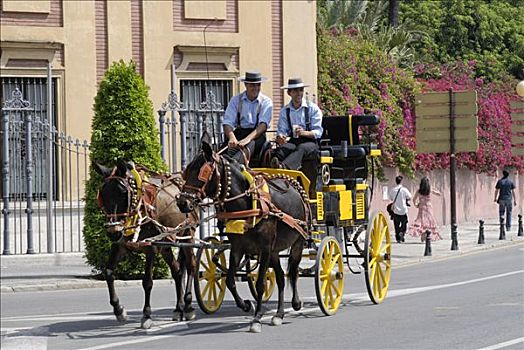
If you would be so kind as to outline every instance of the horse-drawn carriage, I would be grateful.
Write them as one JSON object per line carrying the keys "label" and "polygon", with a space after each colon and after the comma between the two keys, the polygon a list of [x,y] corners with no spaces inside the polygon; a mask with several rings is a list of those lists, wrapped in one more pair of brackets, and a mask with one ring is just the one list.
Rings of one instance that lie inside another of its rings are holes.
{"label": "horse-drawn carriage", "polygon": [[[210,198],[217,212],[214,216],[222,225],[212,235],[194,243],[162,240],[178,230],[169,230],[158,220],[141,213],[140,204],[151,207],[151,203],[143,203],[136,189],[129,188],[126,177],[136,183],[135,175],[106,175],[106,197],[100,202],[110,202],[111,186],[107,185],[115,177],[114,185],[128,196],[120,208],[108,208],[107,203],[100,204],[108,211],[115,211],[108,218],[118,223],[139,218],[149,226],[126,245],[130,247],[181,247],[184,251],[186,268],[190,269],[191,252],[188,248],[197,248],[194,288],[199,307],[206,313],[215,313],[222,304],[227,286],[233,295],[237,306],[247,312],[254,309],[250,301],[241,299],[236,290],[235,279],[246,280],[257,303],[251,331],[260,331],[261,303],[271,298],[274,287],[278,286],[278,310],[272,320],[272,324],[280,324],[284,315],[283,302],[284,273],[280,262],[281,258],[288,258],[288,276],[293,290],[292,305],[296,311],[302,307],[297,291],[297,276],[314,277],[318,303],[323,313],[330,315],[336,313],[342,300],[345,274],[344,262],[352,273],[364,273],[369,296],[374,303],[380,303],[387,294],[391,268],[391,247],[388,223],[382,212],[368,212],[373,192],[368,183],[368,168],[381,153],[374,144],[362,142],[359,127],[377,125],[380,119],[373,115],[323,117],[324,133],[321,141],[317,177],[310,180],[300,171],[267,168],[249,169],[228,157],[215,153],[209,144],[203,143],[201,152],[186,168],[183,175],[184,183],[177,192],[177,204],[182,212],[193,213],[199,205],[210,205],[203,199]],[[184,312],[194,317],[190,307],[191,293],[186,289]],[[123,309],[114,295],[110,293],[117,318]],[[315,261],[314,265],[304,268],[299,265],[303,256]],[[178,225],[177,229],[186,231],[185,237],[193,225],[186,222]],[[180,301],[177,308],[180,317],[182,306]],[[148,307],[143,316],[151,316]],[[173,277],[178,273],[173,265]],[[142,223],[132,224],[140,228]]]}
{"label": "horse-drawn carriage", "polygon": [[[388,289],[391,266],[391,248],[388,224],[385,215],[380,212],[369,213],[369,204],[371,193],[368,183],[368,157],[380,156],[381,152],[375,145],[361,143],[358,127],[364,125],[376,125],[380,121],[376,115],[323,117],[324,134],[320,146],[320,165],[318,169],[318,185],[313,192],[309,187],[317,181],[311,181],[301,172],[281,169],[259,168],[243,175],[250,183],[255,184],[254,174],[262,174],[270,179],[275,178],[286,178],[299,183],[303,190],[302,194],[316,193],[313,198],[305,198],[310,207],[311,225],[303,249],[308,258],[316,260],[313,267],[300,269],[300,275],[314,277],[318,303],[322,311],[327,315],[332,315],[337,311],[343,295],[344,279],[344,261],[350,271],[354,273],[364,272],[368,293],[373,303],[379,303],[385,298]],[[197,269],[195,284],[196,298],[202,310],[207,313],[212,313],[218,310],[224,298],[227,272],[228,271],[226,253],[230,246],[228,239],[217,234],[206,239],[211,245],[201,247],[197,254]],[[248,282],[252,295],[256,297],[255,283],[258,276],[257,268],[259,263],[256,256],[247,256],[241,261],[237,276]],[[247,219],[226,216],[226,233],[244,234]],[[275,285],[275,272],[269,269],[266,275],[262,300],[269,300]],[[280,257],[289,257],[289,254],[280,254]],[[253,209],[257,205],[254,199]]]}

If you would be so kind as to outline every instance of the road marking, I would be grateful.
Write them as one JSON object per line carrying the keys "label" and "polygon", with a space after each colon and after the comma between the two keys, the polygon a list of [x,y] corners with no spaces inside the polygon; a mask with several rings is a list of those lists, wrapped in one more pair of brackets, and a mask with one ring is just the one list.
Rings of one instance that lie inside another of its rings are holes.
{"label": "road marking", "polygon": [[[148,331],[142,332],[145,336],[138,339],[103,344],[91,347],[84,348],[79,350],[99,350],[128,345],[158,340],[175,336],[180,336],[198,332],[199,333],[224,327],[231,323],[246,324],[250,323],[252,317],[236,316],[224,317],[220,318],[219,323],[202,327],[198,327],[198,323],[192,322],[173,324],[168,323],[156,326]],[[388,293],[388,298],[408,295],[446,288],[481,282],[493,279],[524,273],[524,269],[511,272],[459,282],[430,286],[393,290]],[[4,318],[3,321],[30,320],[41,320],[100,319],[111,319],[113,316],[104,311],[102,315],[97,315],[81,313],[76,313],[64,315],[56,314],[52,315],[26,316],[8,318]],[[367,293],[355,293],[353,294],[344,294],[343,297],[344,302],[352,304],[364,302],[370,302]],[[320,309],[316,306],[309,308],[303,308],[299,311],[295,311],[291,308],[285,309],[286,316],[295,317],[311,313],[320,313]],[[150,332],[157,332],[170,327],[176,327],[181,326],[187,328],[168,335],[164,334],[160,334],[155,336],[147,335]],[[493,350],[519,343],[524,341],[524,337],[507,342],[497,344],[481,350]],[[268,322],[276,311],[275,309],[265,311],[272,314],[262,317],[263,322]],[[315,297],[302,298],[305,301],[316,301]],[[189,326],[194,323],[196,327],[190,328]],[[132,329],[133,333],[137,335],[136,329]],[[223,322],[229,318],[230,323]],[[133,310],[138,312],[141,310]]]}
{"label": "road marking", "polygon": [[153,336],[145,335],[144,337],[140,339],[136,339],[125,341],[117,342],[106,344],[99,345],[97,346],[79,349],[77,350],[99,350],[111,348],[115,347],[128,345],[141,343],[163,339],[171,338],[173,336],[171,335],[161,335]]}
{"label": "road marking", "polygon": [[478,350],[494,350],[499,349],[510,346],[516,344],[520,343],[524,343],[524,337],[520,337],[522,338],[519,338],[504,342],[492,345]]}

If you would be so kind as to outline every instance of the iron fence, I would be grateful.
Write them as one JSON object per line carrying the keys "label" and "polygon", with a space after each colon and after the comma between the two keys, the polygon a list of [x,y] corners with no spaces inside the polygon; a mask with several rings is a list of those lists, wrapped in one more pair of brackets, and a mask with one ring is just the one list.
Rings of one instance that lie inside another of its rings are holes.
{"label": "iron fence", "polygon": [[[159,128],[162,158],[168,166],[169,172],[176,172],[180,169],[184,169],[191,159],[195,157],[199,150],[203,135],[206,135],[215,148],[223,142],[222,123],[224,113],[223,102],[229,101],[230,86],[220,81],[184,81],[182,85],[182,90],[186,98],[183,102],[179,102],[176,94],[173,90],[158,112],[159,116]],[[215,213],[212,206],[200,210],[200,216],[203,220],[199,228],[199,234],[201,238],[216,232],[216,220],[206,220]],[[166,117],[166,112],[171,112],[171,117]],[[217,94],[219,97],[217,102]]]}
{"label": "iron fence", "polygon": [[[56,85],[51,78],[49,66],[47,78],[2,78],[2,95],[9,98],[3,101],[0,135],[2,150],[0,155],[2,164],[1,175],[2,219],[0,223],[0,248],[3,255],[66,252],[81,252],[85,250],[82,234],[84,214],[84,184],[87,179],[89,148],[87,141],[80,141],[58,131],[53,117],[55,108]],[[184,168],[199,150],[202,135],[206,135],[215,147],[224,141],[221,128],[225,105],[230,98],[231,84],[223,81],[187,81],[182,83],[185,102],[179,102],[175,93],[171,93],[158,112],[160,124],[160,141],[162,148],[162,156],[171,173]],[[204,237],[216,232],[216,220],[208,220],[200,226],[199,236]],[[207,218],[215,213],[213,207],[201,210],[201,218]],[[29,96],[36,101],[24,100],[24,96]],[[171,116],[166,117],[166,112],[171,112]]]}
{"label": "iron fence", "polygon": [[[22,92],[17,86],[11,92],[11,99],[4,101],[2,111],[2,125],[0,135],[2,147],[1,157],[2,161],[2,215],[4,219],[0,221],[1,249],[3,254],[21,254],[65,252],[80,252],[84,250],[82,235],[83,217],[83,186],[87,177],[88,143],[58,132],[52,122],[52,115],[43,98],[35,105],[23,98]],[[47,101],[52,101],[52,89],[48,89],[50,96]],[[6,96],[6,88],[2,94]]]}

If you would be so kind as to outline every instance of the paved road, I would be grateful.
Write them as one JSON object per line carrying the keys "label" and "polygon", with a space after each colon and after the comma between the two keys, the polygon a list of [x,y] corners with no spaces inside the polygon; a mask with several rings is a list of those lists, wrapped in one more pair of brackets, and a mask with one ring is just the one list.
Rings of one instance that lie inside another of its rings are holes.
{"label": "paved road", "polygon": [[[2,349],[194,349],[349,349],[524,349],[524,244],[515,245],[453,257],[445,260],[430,261],[393,270],[389,295],[382,305],[372,305],[365,292],[365,284],[362,276],[349,276],[346,280],[344,304],[335,316],[325,317],[317,308],[312,279],[301,278],[300,289],[305,308],[299,312],[288,312],[281,328],[268,325],[272,311],[268,311],[261,334],[247,333],[250,318],[235,308],[229,296],[217,314],[209,316],[198,312],[196,322],[175,324],[169,321],[174,298],[172,286],[161,284],[153,289],[153,316],[156,324],[148,331],[139,329],[142,303],[142,290],[138,285],[119,289],[119,294],[130,315],[129,323],[120,325],[113,318],[105,290],[99,288],[2,294]],[[241,295],[249,296],[246,286],[241,284]],[[275,301],[266,304],[270,310],[275,308]]]}

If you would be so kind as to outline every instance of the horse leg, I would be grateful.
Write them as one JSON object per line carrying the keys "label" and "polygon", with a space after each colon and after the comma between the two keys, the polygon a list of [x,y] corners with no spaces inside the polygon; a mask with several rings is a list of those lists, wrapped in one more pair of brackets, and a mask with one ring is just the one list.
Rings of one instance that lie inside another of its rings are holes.
{"label": "horse leg", "polygon": [[110,303],[112,305],[114,314],[119,322],[125,322],[127,319],[127,313],[123,305],[120,305],[118,296],[116,294],[114,283],[114,277],[113,273],[114,269],[120,260],[124,257],[126,250],[118,243],[114,242],[111,246],[109,260],[103,272],[108,287]]}
{"label": "horse leg", "polygon": [[149,248],[146,252],[146,258],[145,271],[142,283],[145,295],[145,300],[143,310],[143,315],[141,321],[141,328],[145,329],[149,329],[152,325],[150,299],[151,292],[153,285],[153,266],[155,255],[154,248]]}
{"label": "horse leg", "polygon": [[288,264],[288,268],[289,278],[292,288],[293,293],[292,300],[292,306],[295,311],[302,309],[303,304],[298,295],[297,282],[298,278],[299,266],[302,256],[302,252],[304,243],[303,239],[299,239],[292,245],[291,249]]}
{"label": "horse leg", "polygon": [[261,332],[261,319],[263,315],[262,308],[262,299],[264,292],[265,287],[266,273],[268,268],[270,255],[269,248],[262,250],[259,257],[259,263],[258,276],[256,284],[256,290],[257,294],[256,301],[257,302],[256,307],[254,318],[251,324],[250,328],[250,332],[259,333]]}
{"label": "horse leg", "polygon": [[278,326],[282,324],[283,319],[284,315],[284,297],[285,277],[284,272],[281,266],[280,262],[280,258],[278,254],[273,254],[271,259],[270,266],[274,269],[275,273],[278,290],[278,305],[276,314],[272,317],[272,325]]}
{"label": "horse leg", "polygon": [[226,286],[230,291],[234,298],[236,305],[245,312],[250,312],[253,308],[252,303],[248,300],[244,300],[240,297],[236,288],[235,277],[238,266],[241,259],[243,255],[240,251],[236,251],[232,248],[230,253],[229,262],[229,267],[227,272],[226,281]]}
{"label": "horse leg", "polygon": [[187,275],[186,286],[184,296],[184,305],[183,314],[185,319],[189,321],[195,319],[195,312],[192,306],[192,287],[194,275],[196,268],[196,260],[192,248],[182,248],[181,253],[183,253],[183,259],[182,263],[186,270]]}
{"label": "horse leg", "polygon": [[172,320],[176,322],[182,321],[183,317],[182,308],[182,272],[180,264],[175,258],[173,252],[170,248],[165,248],[161,250],[161,252],[163,258],[170,270],[172,278],[175,282],[175,287],[177,300],[175,309],[173,312]]}

